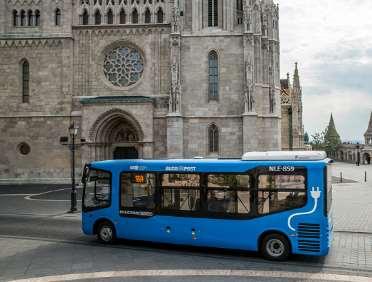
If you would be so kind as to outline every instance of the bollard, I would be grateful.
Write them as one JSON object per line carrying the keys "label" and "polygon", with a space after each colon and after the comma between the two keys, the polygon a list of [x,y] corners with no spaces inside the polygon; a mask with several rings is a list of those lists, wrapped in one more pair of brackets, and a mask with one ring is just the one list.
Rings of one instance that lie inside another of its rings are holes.
{"label": "bollard", "polygon": [[340,174],[340,183],[343,183],[343,176],[341,171]]}
{"label": "bollard", "polygon": [[367,182],[367,171],[365,171],[365,182]]}

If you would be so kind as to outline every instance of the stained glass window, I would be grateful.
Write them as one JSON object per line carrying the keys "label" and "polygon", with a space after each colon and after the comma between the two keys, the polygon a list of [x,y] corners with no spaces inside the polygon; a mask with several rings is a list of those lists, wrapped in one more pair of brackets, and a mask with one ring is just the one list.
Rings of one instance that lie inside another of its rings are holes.
{"label": "stained glass window", "polygon": [[216,52],[212,50],[209,54],[208,58],[209,78],[209,99],[212,100],[218,100],[219,92],[219,77],[218,60],[218,56]]}
{"label": "stained glass window", "polygon": [[22,102],[24,103],[28,103],[29,101],[29,77],[30,75],[29,64],[27,60],[24,60],[22,64],[21,63],[22,73]]}
{"label": "stained glass window", "polygon": [[218,153],[219,149],[219,133],[218,128],[215,124],[211,124],[208,129],[209,149],[209,153]]}
{"label": "stained glass window", "polygon": [[106,77],[114,86],[123,87],[129,86],[136,83],[142,76],[144,68],[144,64],[143,57],[137,49],[130,47],[118,47],[106,54],[104,61],[104,73]]}

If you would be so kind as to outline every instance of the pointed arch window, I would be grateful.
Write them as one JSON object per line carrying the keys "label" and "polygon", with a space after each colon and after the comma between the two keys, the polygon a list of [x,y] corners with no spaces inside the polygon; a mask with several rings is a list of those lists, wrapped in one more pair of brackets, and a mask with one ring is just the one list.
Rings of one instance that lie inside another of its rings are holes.
{"label": "pointed arch window", "polygon": [[151,13],[149,9],[147,8],[145,12],[145,23],[151,23]]}
{"label": "pointed arch window", "polygon": [[157,23],[163,23],[164,21],[164,13],[162,8],[158,8],[160,9],[157,11]]}
{"label": "pointed arch window", "polygon": [[30,71],[29,64],[27,60],[23,60],[21,63],[22,84],[22,102],[25,103],[29,103],[29,81]]}
{"label": "pointed arch window", "polygon": [[218,25],[218,15],[219,17],[218,8],[218,0],[208,0],[208,26],[211,27],[217,27]]}
{"label": "pointed arch window", "polygon": [[23,10],[21,10],[20,15],[20,24],[21,26],[25,26],[26,24],[26,12]]}
{"label": "pointed arch window", "polygon": [[219,94],[219,71],[218,60],[218,56],[217,52],[213,50],[209,53],[208,58],[209,81],[209,100],[218,100]]}
{"label": "pointed arch window", "polygon": [[125,24],[126,22],[126,14],[124,8],[122,8],[120,12],[120,16],[119,14],[120,20],[120,24]]}
{"label": "pointed arch window", "polygon": [[95,13],[94,17],[95,19],[95,25],[100,25],[102,21],[101,20],[102,17],[100,12],[98,9]]}
{"label": "pointed arch window", "polygon": [[211,124],[208,129],[208,135],[209,149],[209,153],[218,153],[219,151],[219,131],[218,127],[214,124]]}
{"label": "pointed arch window", "polygon": [[33,24],[33,16],[34,18],[32,10],[28,10],[27,15],[27,24],[28,26],[32,26]]}
{"label": "pointed arch window", "polygon": [[61,11],[58,7],[55,11],[55,26],[60,26],[61,24]]}
{"label": "pointed arch window", "polygon": [[13,10],[13,26],[16,26],[14,27],[18,26],[18,14],[17,10]]}
{"label": "pointed arch window", "polygon": [[137,9],[134,9],[132,13],[132,23],[134,24],[138,24],[138,14]]}
{"label": "pointed arch window", "polygon": [[40,12],[41,11],[37,10],[35,12],[35,26],[40,26]]}
{"label": "pointed arch window", "polygon": [[82,16],[82,24],[84,25],[88,25],[89,23],[89,15],[87,10],[85,8]]}
{"label": "pointed arch window", "polygon": [[113,24],[114,17],[113,13],[111,9],[109,9],[107,13],[107,24]]}

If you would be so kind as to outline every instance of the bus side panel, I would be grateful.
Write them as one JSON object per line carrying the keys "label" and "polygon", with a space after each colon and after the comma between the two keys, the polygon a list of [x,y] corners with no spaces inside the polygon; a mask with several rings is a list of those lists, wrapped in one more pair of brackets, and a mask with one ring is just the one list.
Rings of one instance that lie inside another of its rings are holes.
{"label": "bus side panel", "polygon": [[308,199],[306,207],[305,207],[299,211],[293,211],[291,224],[295,231],[294,230],[295,235],[292,240],[292,251],[294,254],[298,254],[320,256],[324,256],[328,254],[330,245],[329,224],[328,220],[324,213],[325,205],[325,199],[326,193],[324,171],[324,167],[317,167],[308,170],[308,188],[307,197]]}

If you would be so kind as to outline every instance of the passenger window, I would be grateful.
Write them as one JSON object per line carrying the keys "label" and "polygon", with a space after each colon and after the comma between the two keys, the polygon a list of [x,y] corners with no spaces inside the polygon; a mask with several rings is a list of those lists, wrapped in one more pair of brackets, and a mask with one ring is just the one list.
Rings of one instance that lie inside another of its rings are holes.
{"label": "passenger window", "polygon": [[258,214],[267,214],[301,207],[306,204],[306,179],[304,170],[288,173],[271,173],[258,175]]}
{"label": "passenger window", "polygon": [[216,174],[215,174],[211,175],[208,175],[207,202],[207,208],[208,212],[224,215],[246,215],[250,213],[251,209],[251,202],[250,179],[249,175]]}
{"label": "passenger window", "polygon": [[181,211],[185,212],[190,211],[196,211],[200,210],[200,176],[197,174],[163,174],[161,177],[161,209],[167,211]]}
{"label": "passenger window", "polygon": [[111,196],[111,173],[99,170],[92,169],[87,172],[86,171],[87,177],[84,181],[84,192],[83,209],[90,209],[105,208],[110,206]]}
{"label": "passenger window", "polygon": [[124,210],[131,210],[152,211],[155,206],[154,198],[155,190],[155,174],[151,173],[122,173],[121,176],[121,196],[120,200],[121,206],[121,214],[128,214]]}

